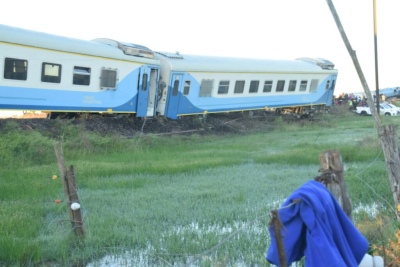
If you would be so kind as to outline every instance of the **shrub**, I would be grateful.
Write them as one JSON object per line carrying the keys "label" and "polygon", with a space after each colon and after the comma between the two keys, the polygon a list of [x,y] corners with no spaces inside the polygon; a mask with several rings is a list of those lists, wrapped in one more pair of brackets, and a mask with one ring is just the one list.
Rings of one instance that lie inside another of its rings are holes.
{"label": "shrub", "polygon": [[394,238],[390,238],[388,239],[388,243],[380,246],[376,245],[373,246],[375,251],[374,255],[384,255],[386,264],[385,266],[395,267],[399,267],[400,265],[400,228],[395,234]]}

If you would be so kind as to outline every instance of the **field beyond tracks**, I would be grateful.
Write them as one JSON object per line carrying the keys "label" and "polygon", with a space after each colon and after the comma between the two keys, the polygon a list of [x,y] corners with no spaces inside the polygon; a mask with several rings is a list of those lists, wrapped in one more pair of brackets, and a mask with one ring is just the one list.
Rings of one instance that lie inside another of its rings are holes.
{"label": "field beyond tracks", "polygon": [[[74,120],[0,120],[0,211],[0,266],[269,266],[264,256],[270,243],[268,228],[270,210],[278,207],[289,194],[303,183],[319,175],[319,153],[333,149],[341,152],[345,168],[345,178],[352,203],[355,223],[371,243],[371,253],[380,251],[374,244],[379,246],[393,236],[398,227],[391,215],[392,198],[381,146],[371,117],[358,116],[344,109],[335,108],[330,114],[325,114],[311,120],[298,120],[266,114],[251,117],[232,115],[226,117],[214,116],[206,119],[190,120],[186,118],[170,123],[165,120],[136,120],[132,118],[93,118]],[[58,140],[63,146],[66,163],[74,166],[86,234],[83,239],[76,239],[70,222],[62,184],[58,168],[53,145]],[[383,123],[399,125],[400,117],[382,117]]]}

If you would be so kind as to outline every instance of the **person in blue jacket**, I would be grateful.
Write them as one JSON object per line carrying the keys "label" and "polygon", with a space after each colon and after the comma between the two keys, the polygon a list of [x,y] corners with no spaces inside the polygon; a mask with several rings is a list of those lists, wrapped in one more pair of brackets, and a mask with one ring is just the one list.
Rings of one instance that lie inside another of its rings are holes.
{"label": "person in blue jacket", "polygon": [[[323,184],[312,180],[305,183],[291,194],[284,202],[278,212],[282,225],[281,230],[286,258],[286,261],[289,267],[293,262],[298,261],[305,257],[305,267],[357,267],[368,250],[368,243],[364,236],[357,229],[340,206],[334,197]],[[266,259],[271,263],[280,267],[280,262],[273,225],[270,225],[269,230],[271,238],[271,244],[266,255]],[[300,200],[298,203],[292,204],[296,200]]]}

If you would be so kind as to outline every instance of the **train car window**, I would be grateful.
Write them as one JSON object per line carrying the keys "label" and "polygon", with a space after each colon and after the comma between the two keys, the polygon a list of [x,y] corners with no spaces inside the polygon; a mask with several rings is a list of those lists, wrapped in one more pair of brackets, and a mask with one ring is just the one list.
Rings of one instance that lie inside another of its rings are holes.
{"label": "train car window", "polygon": [[257,93],[258,91],[259,85],[259,81],[251,81],[250,84],[249,93]]}
{"label": "train car window", "polygon": [[61,66],[60,64],[48,63],[42,63],[42,73],[41,80],[42,82],[55,83],[60,83],[61,81]]}
{"label": "train car window", "polygon": [[207,79],[203,79],[201,83],[199,94],[199,97],[211,96],[212,91],[214,82],[214,80],[210,79],[212,80]]}
{"label": "train car window", "polygon": [[264,93],[268,93],[272,91],[272,87],[273,81],[269,80],[267,81],[265,81],[264,84],[263,91]]}
{"label": "train car window", "polygon": [[172,95],[175,96],[179,95],[178,94],[179,88],[179,80],[175,80],[174,83]]}
{"label": "train car window", "polygon": [[89,68],[75,66],[74,68],[73,75],[73,84],[78,85],[83,85],[87,86],[90,85],[90,81],[91,69]]}
{"label": "train car window", "polygon": [[326,84],[326,88],[324,89],[328,90],[330,87],[330,80],[328,80]]}
{"label": "train car window", "polygon": [[142,91],[146,91],[147,89],[148,74],[146,72],[144,75],[143,73],[142,86]]}
{"label": "train car window", "polygon": [[190,81],[185,81],[184,86],[184,88],[183,95],[188,95],[190,90]]}
{"label": "train car window", "polygon": [[244,92],[245,81],[241,81],[243,80],[240,81],[236,81],[234,91],[235,94],[240,94]]}
{"label": "train car window", "polygon": [[285,84],[285,80],[278,80],[276,88],[276,92],[283,92],[284,90]]}
{"label": "train car window", "polygon": [[337,80],[332,80],[332,83],[331,90],[334,90],[335,89],[336,81]]}
{"label": "train car window", "polygon": [[302,80],[300,84],[299,92],[300,91],[306,91],[308,82],[307,80]]}
{"label": "train car window", "polygon": [[229,81],[220,81],[218,89],[218,94],[227,94],[229,89]]}
{"label": "train car window", "polygon": [[26,80],[27,78],[27,70],[28,64],[27,60],[24,60],[12,58],[5,58],[4,67],[4,78],[6,79],[19,80]]}
{"label": "train car window", "polygon": [[290,80],[288,90],[290,92],[294,92],[296,89],[297,81],[295,80]]}
{"label": "train car window", "polygon": [[101,72],[100,82],[100,86],[101,90],[106,89],[116,89],[117,77],[117,72],[116,70],[108,69],[103,68]]}
{"label": "train car window", "polygon": [[318,79],[314,79],[311,81],[310,88],[310,92],[314,92],[317,91],[319,81]]}

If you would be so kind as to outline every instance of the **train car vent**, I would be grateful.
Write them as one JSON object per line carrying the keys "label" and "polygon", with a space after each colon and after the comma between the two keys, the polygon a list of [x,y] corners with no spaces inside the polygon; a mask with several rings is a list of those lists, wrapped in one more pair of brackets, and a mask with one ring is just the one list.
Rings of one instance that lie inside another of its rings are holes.
{"label": "train car vent", "polygon": [[165,57],[172,59],[184,59],[182,55],[180,54],[179,53],[179,52],[174,53],[166,52],[154,52]]}
{"label": "train car vent", "polygon": [[133,47],[128,46],[124,45],[123,45],[119,48],[127,55],[137,56],[141,57],[152,58],[154,57],[154,53],[151,51],[144,50]]}
{"label": "train car vent", "polygon": [[124,54],[134,56],[150,58],[154,58],[154,52],[150,49],[144,46],[136,44],[123,42],[116,41],[111,39],[103,38],[98,38],[91,41],[93,41],[112,46],[118,48],[123,51]]}
{"label": "train car vent", "polygon": [[334,69],[334,65],[331,61],[321,58],[311,58],[304,57],[296,59],[299,60],[309,62],[315,64],[319,66],[323,69],[331,70]]}

